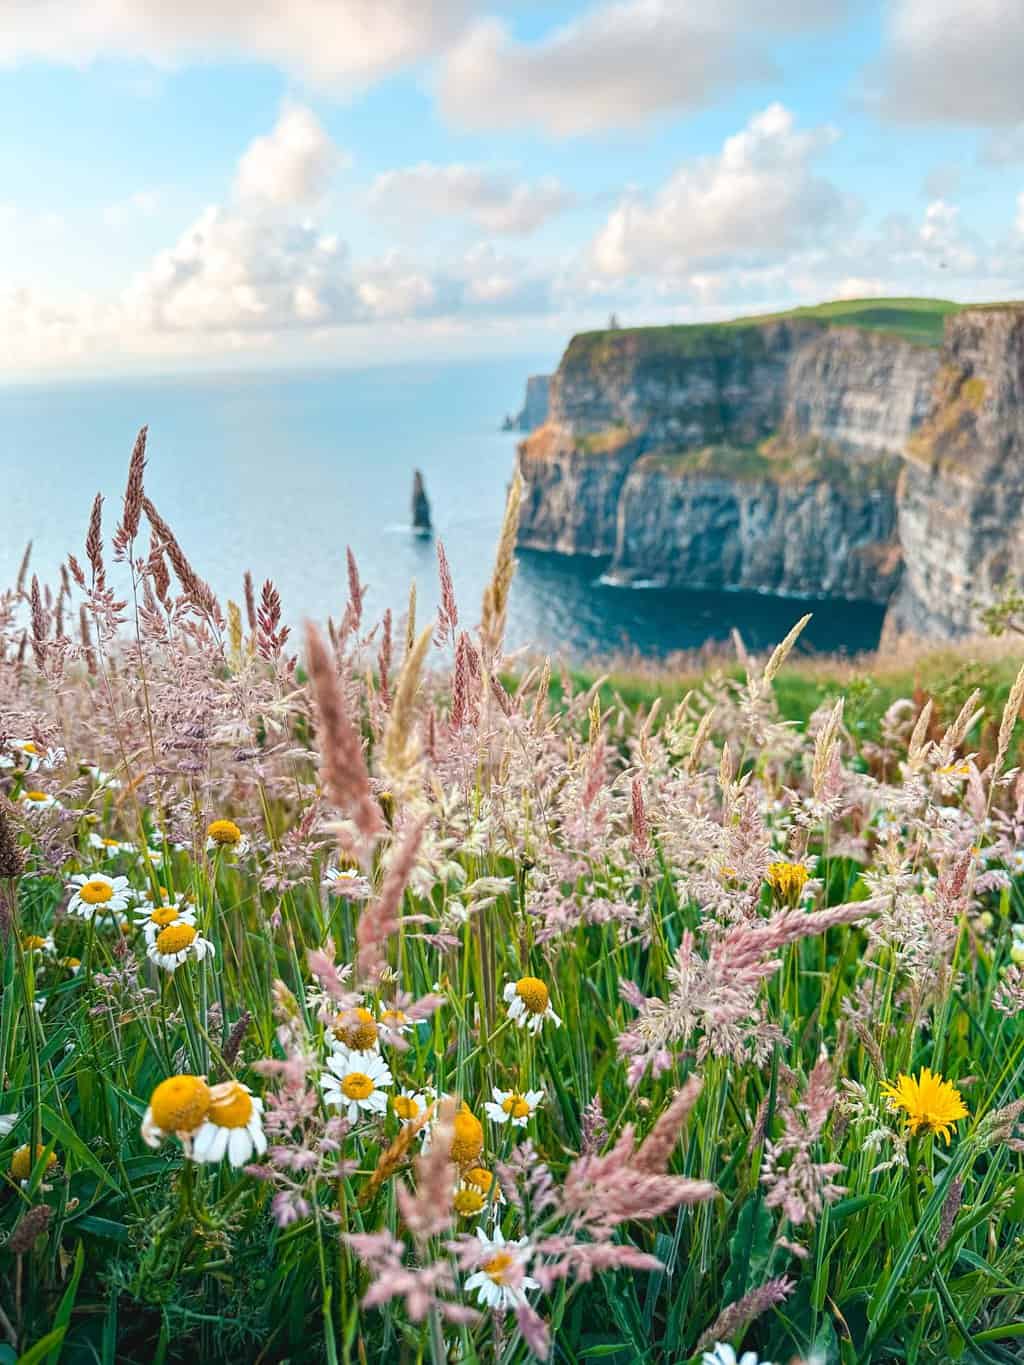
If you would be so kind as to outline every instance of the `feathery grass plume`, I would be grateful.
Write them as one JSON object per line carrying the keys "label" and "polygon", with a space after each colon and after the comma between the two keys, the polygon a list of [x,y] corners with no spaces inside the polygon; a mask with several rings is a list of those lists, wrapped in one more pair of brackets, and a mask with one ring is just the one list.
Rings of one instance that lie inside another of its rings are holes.
{"label": "feathery grass plume", "polygon": [[6,799],[0,795],[0,944],[6,947],[13,927],[17,904],[16,883],[24,871],[24,858],[9,817]]}
{"label": "feathery grass plume", "polygon": [[390,701],[389,686],[389,678],[392,660],[392,613],[389,607],[384,613],[381,628],[381,639],[377,658],[379,687],[382,704],[387,707]]}
{"label": "feathery grass plume", "polygon": [[357,927],[357,974],[362,981],[373,982],[386,964],[386,942],[399,928],[402,902],[407,882],[413,869],[426,826],[425,819],[409,826],[402,840],[392,853],[377,900],[368,904],[360,915]]}
{"label": "feathery grass plume", "polygon": [[252,1014],[248,1009],[244,1009],[232,1028],[222,1052],[223,1061],[227,1067],[233,1066],[236,1060],[247,1031],[252,1020]]}
{"label": "feathery grass plume", "polygon": [[415,705],[423,663],[433,635],[433,624],[423,630],[405,657],[396,687],[392,706],[384,736],[383,767],[389,779],[396,787],[403,786],[419,755],[419,746],[414,731]]}
{"label": "feathery grass plume", "polygon": [[40,593],[40,589],[37,576],[33,574],[30,592],[32,639],[32,647],[37,666],[41,672],[44,668],[46,655],[46,640],[48,624],[46,618]]}
{"label": "feathery grass plume", "polygon": [[48,1205],[40,1204],[29,1208],[7,1240],[7,1248],[13,1256],[23,1256],[32,1250],[38,1240],[45,1232],[48,1227],[52,1212]]}
{"label": "feathery grass plume", "polygon": [[374,799],[360,737],[350,717],[334,664],[316,627],[308,623],[306,633],[307,668],[319,715],[319,744],[323,781],[332,802],[353,822],[365,840],[373,840],[385,831],[379,805]]}
{"label": "feathery grass plume", "polygon": [[149,498],[143,496],[143,507],[148,521],[153,531],[159,539],[161,549],[168,558],[188,601],[202,614],[214,622],[219,622],[221,618],[218,602],[211,588],[195,571],[188,560],[168,523],[162,518]]}
{"label": "feathery grass plume", "polygon": [[762,676],[762,686],[766,689],[771,685],[799,637],[811,619],[813,614],[808,613],[799,620],[775,649],[766,664]]}
{"label": "feathery grass plume", "polygon": [[24,593],[24,586],[26,579],[34,541],[30,539],[27,543],[20,562],[15,584],[14,593],[16,597],[21,598]]}
{"label": "feathery grass plume", "polygon": [[359,1197],[359,1205],[364,1208],[371,1202],[378,1189],[396,1172],[405,1159],[414,1140],[434,1115],[436,1104],[429,1104],[424,1107],[416,1117],[403,1124],[398,1134],[388,1147],[384,1148],[379,1155],[375,1169]]}
{"label": "feathery grass plume", "polygon": [[241,667],[243,647],[243,632],[240,606],[231,599],[227,599],[228,647],[229,661],[232,667],[236,671]]}
{"label": "feathery grass plume", "polygon": [[831,711],[826,722],[819,731],[816,739],[812,767],[812,791],[816,799],[821,800],[830,768],[838,755],[833,752],[843,717],[844,705],[844,698],[840,697]]}
{"label": "feathery grass plume", "polygon": [[171,580],[165,559],[158,540],[151,536],[147,561],[147,573],[153,585],[157,598],[166,605]]}
{"label": "feathery grass plume", "polygon": [[102,588],[105,581],[105,573],[102,550],[102,494],[97,493],[93,502],[85,546],[86,554],[92,568],[94,585],[98,588]]}
{"label": "feathery grass plume", "polygon": [[438,618],[436,641],[439,646],[454,637],[458,624],[458,612],[452,577],[443,543],[439,537],[436,544],[440,589],[440,606]]}
{"label": "feathery grass plume", "polygon": [[415,643],[416,633],[417,605],[417,592],[415,579],[410,584],[410,586],[406,617],[405,648],[403,657],[407,657],[411,652]]}
{"label": "feathery grass plume", "polygon": [[974,689],[962,706],[956,718],[947,729],[939,743],[940,753],[947,753],[952,757],[974,725],[984,714],[984,707],[979,705],[982,695],[980,689]]}
{"label": "feathery grass plume", "polygon": [[650,1173],[662,1173],[667,1170],[669,1160],[679,1140],[683,1127],[703,1088],[702,1077],[692,1074],[657,1120],[653,1128],[641,1144],[632,1161],[634,1169]]}
{"label": "feathery grass plume", "polygon": [[246,611],[246,617],[250,633],[255,634],[257,627],[257,615],[255,601],[254,579],[250,570],[246,570],[243,579],[244,596]]}
{"label": "feathery grass plume", "polygon": [[908,743],[907,754],[907,766],[910,771],[914,771],[921,766],[929,743],[927,736],[933,712],[933,700],[929,698],[922,709],[915,724]]}
{"label": "feathery grass plume", "polygon": [[257,630],[255,638],[256,651],[263,658],[271,662],[277,660],[290,634],[290,627],[281,624],[282,614],[282,605],[279,593],[271,580],[267,578],[262,587],[260,603],[257,613]]}
{"label": "feathery grass plume", "polygon": [[455,1187],[456,1169],[450,1157],[457,1104],[453,1097],[447,1095],[437,1104],[437,1117],[428,1150],[414,1161],[415,1193],[402,1184],[397,1191],[397,1200],[403,1221],[421,1247],[431,1237],[443,1232],[451,1225],[453,1192]]}
{"label": "feathery grass plume", "polygon": [[785,1277],[776,1277],[746,1294],[740,1299],[726,1307],[702,1335],[694,1349],[694,1354],[703,1351],[717,1342],[729,1340],[738,1334],[757,1318],[786,1299],[795,1287],[795,1282]]}
{"label": "feathery grass plume", "polygon": [[488,663],[501,653],[505,633],[509,592],[515,569],[515,548],[518,531],[523,487],[521,476],[517,467],[510,485],[491,579],[484,592],[480,633],[482,651]]}
{"label": "feathery grass plume", "polygon": [[141,518],[144,493],[143,481],[146,461],[145,457],[148,428],[145,424],[139,431],[131,455],[121,524],[118,532],[125,543],[131,542],[137,535]]}
{"label": "feathery grass plume", "polygon": [[90,626],[86,604],[82,602],[79,609],[79,636],[86,667],[90,675],[94,677],[98,674],[98,663],[96,653],[92,646]]}
{"label": "feathery grass plume", "polygon": [[1015,723],[1024,704],[1024,665],[1022,665],[1010,690],[1001,719],[997,743],[997,752],[993,770],[996,775],[1000,773],[1008,751]]}

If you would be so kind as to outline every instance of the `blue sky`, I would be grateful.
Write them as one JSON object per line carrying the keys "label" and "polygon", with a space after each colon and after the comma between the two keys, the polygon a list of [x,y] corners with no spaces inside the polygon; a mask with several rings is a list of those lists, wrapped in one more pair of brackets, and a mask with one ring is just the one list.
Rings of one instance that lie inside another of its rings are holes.
{"label": "blue sky", "polygon": [[1016,0],[597,0],[269,0],[257,8],[234,0],[19,0],[5,15],[0,57],[0,376],[186,369],[218,364],[366,363],[431,354],[480,354],[550,345],[616,311],[629,322],[698,320],[850,294],[923,293],[968,299],[1024,296],[1024,7]]}

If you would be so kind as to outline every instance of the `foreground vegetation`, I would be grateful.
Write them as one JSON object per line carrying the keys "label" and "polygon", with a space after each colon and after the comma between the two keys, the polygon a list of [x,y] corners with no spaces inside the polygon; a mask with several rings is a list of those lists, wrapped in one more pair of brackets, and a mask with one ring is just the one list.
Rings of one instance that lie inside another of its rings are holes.
{"label": "foreground vegetation", "polygon": [[501,670],[519,488],[514,488],[478,630],[464,630],[441,547],[438,618],[366,621],[355,561],[342,620],[306,634],[298,660],[272,583],[221,606],[144,493],[144,435],[112,535],[95,504],[85,550],[50,589],[25,570],[0,603],[0,1171],[0,1361],[557,1361],[750,1362],[1018,1361],[1024,1335],[1024,1146],[1016,1127],[1024,1109],[1024,780],[1017,767],[1024,677],[1011,657],[795,667],[798,626],[769,658],[713,661],[691,677]]}

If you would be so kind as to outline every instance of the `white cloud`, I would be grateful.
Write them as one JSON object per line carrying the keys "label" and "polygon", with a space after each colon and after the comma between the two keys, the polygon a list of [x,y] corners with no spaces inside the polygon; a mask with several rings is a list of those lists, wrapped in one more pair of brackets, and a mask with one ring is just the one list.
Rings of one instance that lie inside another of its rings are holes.
{"label": "white cloud", "polygon": [[811,170],[814,159],[838,136],[830,127],[798,132],[791,112],[776,103],[751,119],[744,129],[726,140],[719,154],[682,165],[654,197],[628,197],[615,209],[592,245],[592,261],[598,272],[608,277],[651,276],[673,279],[725,264],[754,264],[795,250],[831,234],[849,212],[849,206],[834,185]]}
{"label": "white cloud", "polygon": [[137,191],[121,200],[109,204],[104,211],[103,219],[106,226],[118,230],[126,227],[139,219],[153,218],[160,206],[160,195],[158,191],[149,189]]}
{"label": "white cloud", "polygon": [[255,138],[240,159],[235,189],[244,198],[280,205],[300,204],[319,198],[336,170],[351,163],[351,159],[340,152],[313,113],[306,107],[292,106],[284,109],[270,134]]}
{"label": "white cloud", "polygon": [[407,223],[419,224],[424,217],[465,217],[486,231],[497,235],[528,235],[569,206],[574,199],[553,176],[532,183],[512,180],[480,168],[461,164],[441,165],[424,162],[417,165],[383,173],[374,181],[369,198],[371,208],[382,215]]}
{"label": "white cloud", "polygon": [[765,80],[779,74],[756,31],[832,22],[846,10],[845,0],[818,0],[813,4],[776,0],[754,6],[737,0],[613,0],[589,9],[579,18],[530,43],[517,40],[503,21],[492,18],[478,22],[448,51],[437,89],[442,112],[456,125],[472,128],[535,126],[555,136],[567,136],[638,124],[660,110],[700,108],[742,82]]}
{"label": "white cloud", "polygon": [[1021,120],[1021,72],[1024,67],[1024,4],[1017,0],[897,0],[893,2],[887,27],[885,48],[877,79],[876,95],[881,113],[899,121],[992,126],[1016,124]]}
{"label": "white cloud", "polygon": [[134,58],[171,66],[197,59],[220,58],[267,62],[323,86],[358,86],[439,51],[460,29],[473,9],[473,0],[255,0],[86,0],[5,0],[0,28],[0,65],[38,59],[83,65],[102,57]]}

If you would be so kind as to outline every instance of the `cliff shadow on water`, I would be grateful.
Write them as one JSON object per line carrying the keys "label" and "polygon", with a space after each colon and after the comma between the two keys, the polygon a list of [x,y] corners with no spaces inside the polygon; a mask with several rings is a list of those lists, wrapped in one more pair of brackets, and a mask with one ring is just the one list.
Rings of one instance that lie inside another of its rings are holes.
{"label": "cliff shadow on water", "polygon": [[814,613],[801,641],[801,648],[816,652],[857,654],[878,647],[885,609],[877,603],[806,597],[796,598],[745,591],[726,591],[660,587],[615,586],[605,579],[611,557],[564,555],[524,548],[518,550],[518,586],[527,589],[541,628],[539,636],[557,642],[555,652],[573,662],[636,653],[656,657],[699,647],[708,641],[727,641],[735,628],[751,649],[772,648],[803,614]]}

